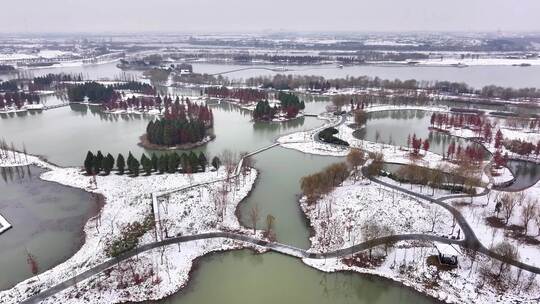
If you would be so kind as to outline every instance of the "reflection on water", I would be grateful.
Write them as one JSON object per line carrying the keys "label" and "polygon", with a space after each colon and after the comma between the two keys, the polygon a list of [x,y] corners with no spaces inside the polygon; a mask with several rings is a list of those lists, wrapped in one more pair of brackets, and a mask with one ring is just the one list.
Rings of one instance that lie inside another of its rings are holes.
{"label": "reflection on water", "polygon": [[507,166],[511,171],[515,177],[515,180],[513,184],[507,187],[504,187],[504,190],[511,191],[517,191],[525,189],[532,186],[537,183],[540,179],[540,165],[533,162],[517,160],[510,160],[507,162]]}
{"label": "reflection on water", "polygon": [[62,186],[55,183],[42,181],[39,177],[43,170],[33,166],[26,167],[0,168],[0,213],[12,224],[13,228],[0,235],[0,273],[10,275],[0,275],[0,290],[11,287],[16,283],[32,276],[31,272],[26,260],[28,252],[35,256],[39,266],[39,271],[42,272],[62,262],[74,254],[83,243],[82,229],[88,218],[96,214],[98,207],[93,201],[91,195],[81,190]]}
{"label": "reflection on water", "polygon": [[469,140],[452,136],[444,133],[429,130],[431,113],[432,112],[420,110],[393,110],[387,111],[373,112],[368,114],[368,120],[364,128],[356,130],[353,134],[356,138],[363,139],[370,141],[406,147],[408,136],[412,137],[415,133],[417,138],[428,139],[430,144],[429,151],[441,155],[446,154],[448,146],[455,141],[456,146],[460,145],[464,148],[467,146],[474,146],[481,149],[481,146]]}
{"label": "reflection on water", "polygon": [[435,301],[391,282],[374,277],[350,273],[324,273],[304,265],[300,260],[274,253],[267,253],[262,255],[254,254],[246,250],[242,251],[214,254],[203,258],[187,288],[167,299],[158,302],[161,303],[221,303],[228,304],[259,303],[264,304],[287,303],[305,304],[342,303],[370,304],[393,303],[434,303]]}

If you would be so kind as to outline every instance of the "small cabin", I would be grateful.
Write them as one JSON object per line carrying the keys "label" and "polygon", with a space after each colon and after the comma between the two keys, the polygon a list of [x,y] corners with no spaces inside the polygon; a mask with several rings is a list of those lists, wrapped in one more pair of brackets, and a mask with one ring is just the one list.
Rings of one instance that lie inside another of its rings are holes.
{"label": "small cabin", "polygon": [[458,248],[455,247],[449,244],[439,243],[435,242],[434,245],[438,253],[438,259],[440,264],[448,266],[457,267],[458,263],[458,257],[461,253]]}

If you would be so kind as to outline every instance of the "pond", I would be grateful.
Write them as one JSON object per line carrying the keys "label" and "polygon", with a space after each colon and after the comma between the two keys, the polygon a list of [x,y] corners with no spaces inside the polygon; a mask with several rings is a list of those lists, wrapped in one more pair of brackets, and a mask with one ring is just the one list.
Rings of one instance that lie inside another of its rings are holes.
{"label": "pond", "polygon": [[90,194],[81,190],[67,187],[55,183],[43,181],[39,177],[44,170],[33,166],[28,167],[0,168],[0,212],[13,227],[0,235],[0,290],[6,289],[27,278],[32,276],[31,269],[27,262],[28,253],[34,256],[40,273],[64,261],[73,255],[80,247],[85,239],[82,228],[89,218],[97,214],[99,207]]}
{"label": "pond", "polygon": [[423,140],[427,139],[430,144],[429,151],[441,155],[446,155],[448,147],[453,140],[456,144],[456,148],[459,144],[464,148],[470,145],[481,149],[481,145],[465,139],[453,136],[440,132],[429,130],[431,116],[432,112],[420,110],[391,110],[387,111],[373,112],[368,114],[368,119],[365,126],[355,131],[353,134],[356,138],[368,140],[370,141],[407,147],[407,140],[409,135],[412,138],[414,134]]}

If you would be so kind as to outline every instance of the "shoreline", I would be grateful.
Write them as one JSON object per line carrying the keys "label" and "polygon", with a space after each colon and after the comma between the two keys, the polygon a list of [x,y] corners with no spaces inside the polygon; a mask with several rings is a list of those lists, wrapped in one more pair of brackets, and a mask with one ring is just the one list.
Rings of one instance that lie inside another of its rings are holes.
{"label": "shoreline", "polygon": [[147,138],[147,134],[145,133],[139,137],[139,143],[136,144],[143,148],[150,150],[163,151],[184,150],[188,150],[193,149],[197,147],[203,146],[214,140],[216,137],[216,135],[212,134],[206,136],[203,140],[198,142],[179,145],[168,147],[170,146],[164,146],[150,143]]}

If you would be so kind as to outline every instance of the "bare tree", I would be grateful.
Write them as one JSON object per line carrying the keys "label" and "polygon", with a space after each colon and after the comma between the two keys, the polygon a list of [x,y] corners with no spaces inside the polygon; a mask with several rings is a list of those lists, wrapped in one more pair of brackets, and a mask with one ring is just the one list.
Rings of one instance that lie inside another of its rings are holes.
{"label": "bare tree", "polygon": [[536,205],[538,202],[538,200],[532,201],[534,200],[528,200],[527,204],[522,208],[521,213],[521,218],[523,222],[524,228],[524,232],[525,236],[527,234],[529,222],[536,216]]}
{"label": "bare tree", "polygon": [[[383,229],[375,219],[369,219],[364,225],[362,229],[362,234],[364,241],[369,241],[377,238],[380,237],[383,232]],[[370,261],[372,257],[372,251],[373,247],[368,248],[369,256]]]}
{"label": "bare tree", "polygon": [[511,217],[516,206],[518,201],[515,198],[514,194],[506,193],[502,195],[501,200],[503,215],[505,220],[505,224],[508,224],[509,220]]}
{"label": "bare tree", "polygon": [[505,241],[503,241],[492,248],[492,251],[496,254],[500,256],[500,261],[499,272],[497,276],[499,278],[502,273],[504,269],[508,267],[508,261],[512,260],[516,260],[518,257],[518,252],[517,248],[513,245]]}
{"label": "bare tree", "polygon": [[222,161],[226,171],[226,178],[228,182],[229,185],[231,185],[231,181],[230,180],[235,171],[237,162],[237,158],[236,154],[229,150],[224,150],[226,151],[223,151],[221,156],[220,158]]}
{"label": "bare tree", "polygon": [[250,218],[253,229],[253,234],[257,233],[256,232],[257,223],[260,218],[260,213],[259,209],[258,204],[255,203],[253,207],[250,210]]}
{"label": "bare tree", "polygon": [[275,239],[275,236],[273,230],[274,230],[275,218],[273,215],[269,214],[268,214],[266,218],[266,234],[269,239]]}
{"label": "bare tree", "polygon": [[442,214],[438,207],[432,206],[432,208],[430,208],[430,210],[428,214],[428,217],[432,226],[431,227],[431,232],[435,232],[434,231],[435,226],[440,219],[442,215]]}
{"label": "bare tree", "polygon": [[347,161],[353,169],[356,177],[357,174],[360,166],[364,164],[366,160],[364,152],[360,149],[352,148],[348,155],[347,156]]}
{"label": "bare tree", "polygon": [[342,107],[347,104],[349,96],[347,95],[337,95],[332,98],[332,103],[339,109],[337,110],[341,110]]}

